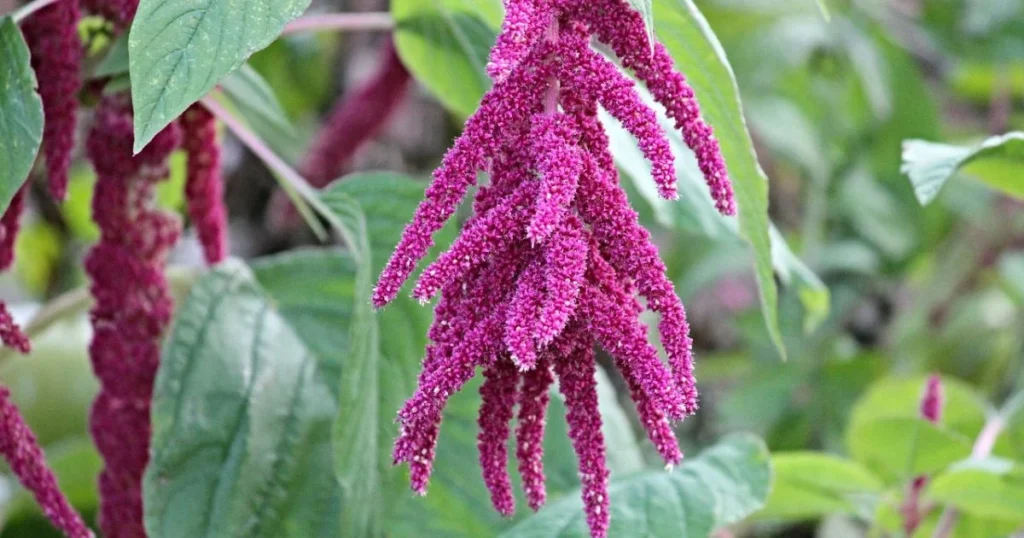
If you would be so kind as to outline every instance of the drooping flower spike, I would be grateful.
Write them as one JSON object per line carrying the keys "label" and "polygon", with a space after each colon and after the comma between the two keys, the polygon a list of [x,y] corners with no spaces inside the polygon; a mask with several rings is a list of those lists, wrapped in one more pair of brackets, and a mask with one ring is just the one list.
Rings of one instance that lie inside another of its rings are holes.
{"label": "drooping flower spike", "polygon": [[173,123],[133,157],[133,115],[127,94],[106,96],[96,110],[94,122],[87,141],[87,153],[98,175],[93,201],[93,217],[101,232],[100,239],[84,260],[95,302],[90,314],[95,333],[89,349],[94,371],[100,382],[100,391],[90,413],[90,430],[105,464],[99,478],[100,502],[99,524],[105,536],[131,538],[144,536],[141,480],[149,457],[150,419],[149,415],[153,383],[159,362],[161,340],[172,318],[173,299],[163,272],[167,256],[182,228],[178,217],[153,208],[154,186],[168,175],[166,159],[182,140],[180,125]]}
{"label": "drooping flower spike", "polygon": [[32,493],[49,520],[69,538],[91,538],[93,534],[86,525],[59,488],[54,474],[48,466],[42,450],[35,436],[28,427],[19,411],[10,398],[10,391],[5,387],[0,387],[0,452],[22,484]]}
{"label": "drooping flower spike", "polygon": [[[649,234],[641,225],[620,184],[606,135],[596,115],[602,105],[633,134],[652,165],[652,177],[664,198],[677,197],[672,150],[653,110],[645,106],[631,80],[589,46],[593,36],[606,43],[663,104],[694,151],[720,212],[734,214],[735,204],[722,157],[709,127],[702,120],[692,91],[661,45],[649,43],[642,18],[623,0],[505,0],[506,18],[487,67],[495,83],[444,159],[374,291],[373,303],[380,308],[394,298],[432,244],[432,235],[446,223],[483,170],[492,181],[476,193],[472,216],[451,248],[423,271],[411,294],[424,302],[441,293],[417,391],[399,412],[400,433],[393,453],[395,461],[409,463],[413,490],[423,495],[429,482],[444,404],[482,368],[485,376],[479,422],[480,465],[495,508],[504,515],[512,514],[514,498],[506,464],[510,420],[518,413],[516,452],[528,504],[536,511],[545,501],[542,443],[549,388],[557,376],[568,410],[569,433],[578,456],[583,498],[592,536],[605,537],[609,526],[608,474],[595,386],[595,344],[610,354],[626,381],[643,425],[664,461],[673,466],[683,459],[670,423],[696,411],[697,397],[687,317]],[[669,365],[662,363],[639,318],[645,306],[661,315],[659,326]]]}
{"label": "drooping flower spike", "polygon": [[50,190],[54,200],[62,201],[67,193],[68,177],[75,141],[78,105],[78,93],[82,85],[80,72],[83,55],[83,47],[78,32],[78,26],[81,16],[78,2],[74,0],[62,0],[41,9],[27,18],[22,24],[22,30],[31,53],[32,68],[37,73],[38,89],[43,105],[45,118],[42,149],[44,154]]}
{"label": "drooping flower spike", "polygon": [[180,118],[183,135],[182,144],[187,156],[187,169],[185,191],[188,213],[196,230],[207,263],[213,265],[223,261],[228,252],[227,237],[227,212],[224,205],[223,194],[224,189],[221,171],[220,145],[217,136],[216,117],[200,104],[193,104]]}

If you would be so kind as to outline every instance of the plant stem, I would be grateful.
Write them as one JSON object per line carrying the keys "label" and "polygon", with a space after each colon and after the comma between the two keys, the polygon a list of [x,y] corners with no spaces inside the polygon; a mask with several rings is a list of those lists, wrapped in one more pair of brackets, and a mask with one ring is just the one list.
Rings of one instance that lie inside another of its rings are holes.
{"label": "plant stem", "polygon": [[[69,319],[82,313],[92,306],[93,298],[88,287],[82,287],[70,291],[53,299],[42,306],[25,326],[23,332],[31,340],[35,339],[59,322]],[[167,277],[172,289],[176,292],[190,288],[201,273],[195,268],[170,268],[166,271]],[[10,348],[4,347],[0,349],[0,367],[15,353]]]}
{"label": "plant stem", "polygon": [[367,13],[341,13],[303,16],[286,25],[281,35],[315,31],[385,31],[393,29],[395,25],[394,20],[388,12],[369,12]]}
{"label": "plant stem", "polygon": [[37,11],[46,7],[60,0],[35,0],[13,12],[12,17],[15,23],[19,23],[26,18]]}
{"label": "plant stem", "polygon": [[[1024,409],[1024,390],[1020,390],[1009,398],[999,411],[988,419],[984,427],[977,437],[971,453],[970,459],[982,459],[990,455],[999,436],[1016,413]],[[959,515],[957,510],[951,506],[947,506],[941,515],[937,526],[933,534],[933,538],[947,538],[951,536]]]}
{"label": "plant stem", "polygon": [[[346,242],[351,245],[356,244],[350,235],[348,230],[333,211],[321,200],[319,192],[306,181],[299,173],[280,157],[257,135],[216,101],[211,95],[207,95],[199,102],[223,123],[234,135],[244,145],[251,151],[291,189],[313,209],[343,235]],[[353,249],[352,255],[358,259],[359,253]]]}

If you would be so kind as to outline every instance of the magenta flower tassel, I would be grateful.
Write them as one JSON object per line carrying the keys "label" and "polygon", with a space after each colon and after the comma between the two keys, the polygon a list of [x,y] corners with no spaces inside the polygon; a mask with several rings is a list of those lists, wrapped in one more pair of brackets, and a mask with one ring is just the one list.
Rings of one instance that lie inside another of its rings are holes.
{"label": "magenta flower tassel", "polygon": [[55,475],[48,465],[35,436],[28,427],[16,406],[11,402],[9,389],[0,386],[0,451],[23,486],[33,494],[48,519],[69,538],[91,538],[93,534],[60,490]]}
{"label": "magenta flower tassel", "polygon": [[485,367],[484,372],[485,380],[480,389],[482,403],[479,412],[478,424],[480,429],[478,437],[479,459],[483,473],[484,481],[491,493],[492,504],[498,512],[507,517],[513,515],[515,502],[507,466],[508,462],[507,443],[510,433],[509,423],[513,416],[519,377],[516,367],[505,357],[499,357],[494,364]]}
{"label": "magenta flower tassel", "polygon": [[185,190],[188,213],[196,229],[207,263],[213,265],[223,261],[227,254],[227,213],[223,199],[223,180],[221,175],[220,146],[217,139],[216,118],[201,105],[196,104],[191,106],[180,118],[183,134],[183,146],[187,155],[187,172]]}
{"label": "magenta flower tassel", "polygon": [[555,370],[559,379],[559,387],[566,400],[569,434],[579,462],[579,472],[582,488],[582,495],[588,523],[592,536],[606,536],[610,520],[608,490],[609,473],[605,464],[606,451],[601,427],[602,423],[600,415],[596,388],[594,351],[590,341],[583,339],[578,348],[562,360],[555,362]]}
{"label": "magenta flower tassel", "polygon": [[30,342],[28,338],[14,320],[8,309],[7,305],[2,301],[0,301],[0,341],[5,346],[13,349],[23,354],[28,354],[31,350]]}
{"label": "magenta flower tassel", "polygon": [[178,217],[153,209],[154,186],[167,176],[166,159],[181,141],[181,132],[176,122],[163,131],[137,156],[132,156],[133,131],[131,105],[126,95],[106,96],[96,110],[94,124],[87,139],[87,152],[98,176],[93,202],[93,215],[102,235],[84,260],[95,302],[91,315],[95,333],[89,351],[101,388],[90,415],[90,430],[105,464],[99,478],[100,502],[99,524],[106,538],[144,538],[141,479],[148,460],[152,387],[159,361],[160,343],[172,317],[173,299],[163,272],[167,254],[181,232]]}
{"label": "magenta flower tassel", "polygon": [[516,432],[518,468],[523,484],[523,488],[528,504],[533,511],[539,510],[546,502],[545,476],[543,466],[543,442],[546,423],[546,413],[550,398],[549,389],[554,380],[548,357],[542,355],[534,369],[521,374],[522,380],[518,397],[519,407],[517,420],[518,424]]}
{"label": "magenta flower tassel", "polygon": [[0,272],[9,269],[13,264],[15,257],[15,250],[18,233],[20,229],[20,220],[25,208],[25,200],[29,186],[25,183],[15,194],[0,221]]}
{"label": "magenta flower tassel", "polygon": [[77,0],[61,0],[38,11],[27,18],[22,24],[22,30],[30,50],[32,67],[38,74],[38,90],[43,103],[45,122],[42,142],[51,195],[60,202],[66,197],[69,173],[75,141],[78,104],[78,93],[82,85],[80,72],[83,53],[83,47],[78,34],[78,24],[81,17]]}
{"label": "magenta flower tassel", "polygon": [[[624,377],[649,438],[670,467],[683,459],[670,423],[696,411],[697,395],[687,317],[649,233],[642,227],[619,183],[606,134],[597,118],[599,102],[627,126],[652,164],[654,180],[664,197],[675,197],[676,181],[671,148],[654,112],[642,102],[632,82],[590,48],[590,33],[617,38],[617,34],[598,28],[588,0],[505,0],[507,17],[488,68],[496,83],[444,159],[376,287],[372,301],[380,308],[394,298],[432,245],[432,236],[452,215],[481,170],[490,174],[490,185],[477,191],[471,216],[456,242],[422,273],[412,294],[423,302],[441,293],[417,390],[397,414],[401,429],[393,451],[395,463],[409,463],[412,490],[424,495],[429,481],[444,404],[483,366],[479,448],[484,481],[499,512],[509,516],[514,508],[507,471],[506,441],[514,406],[519,404],[516,454],[528,504],[534,511],[545,503],[542,439],[553,369],[566,400],[571,439],[578,456],[583,498],[592,537],[604,538],[609,526],[608,474],[596,393],[595,342],[610,354]],[[669,64],[649,66],[641,78],[664,103],[674,98],[691,108],[673,113],[692,113],[696,106]],[[637,294],[661,317],[659,328],[669,365],[662,363],[639,317],[645,308]],[[633,24],[632,8],[622,0],[601,0],[609,20]],[[707,180],[721,208],[732,204],[724,168]],[[707,132],[697,156],[714,165],[717,148]],[[645,36],[617,53],[637,65],[639,56],[629,47],[650,49]],[[700,130],[690,121],[682,127]]]}

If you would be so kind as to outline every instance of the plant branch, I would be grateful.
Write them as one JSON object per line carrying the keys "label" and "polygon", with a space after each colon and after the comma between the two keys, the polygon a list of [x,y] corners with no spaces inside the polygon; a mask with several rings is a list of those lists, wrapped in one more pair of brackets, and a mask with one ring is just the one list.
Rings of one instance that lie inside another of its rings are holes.
{"label": "plant branch", "polygon": [[[990,417],[976,439],[972,449],[970,458],[975,460],[982,459],[990,455],[999,436],[1016,413],[1024,409],[1024,388],[1010,397],[999,411]],[[941,515],[937,526],[933,534],[933,538],[947,538],[951,536],[959,515],[958,511],[953,506],[947,506]]]}
{"label": "plant branch", "polygon": [[61,0],[35,0],[25,5],[13,12],[12,17],[15,23],[19,23],[26,18],[37,11]]}
{"label": "plant branch", "polygon": [[[321,200],[319,192],[309,184],[307,180],[279,156],[257,135],[219,103],[211,95],[207,95],[199,102],[223,123],[234,135],[244,145],[254,154],[284,182],[286,187],[292,190],[314,210],[342,234],[349,245],[356,244],[349,235],[348,230],[328,206]],[[358,253],[353,250],[353,256],[359,257]]]}
{"label": "plant branch", "polygon": [[367,13],[341,13],[303,16],[286,25],[281,35],[306,32],[325,31],[386,31],[394,29],[395,23],[389,12],[369,12]]}

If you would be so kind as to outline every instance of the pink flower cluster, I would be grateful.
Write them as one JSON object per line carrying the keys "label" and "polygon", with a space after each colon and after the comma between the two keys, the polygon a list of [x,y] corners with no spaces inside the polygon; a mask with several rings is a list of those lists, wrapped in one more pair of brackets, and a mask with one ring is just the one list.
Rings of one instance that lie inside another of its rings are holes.
{"label": "pink flower cluster", "polygon": [[180,224],[178,217],[152,208],[155,185],[167,176],[166,159],[182,140],[181,130],[176,122],[163,131],[137,156],[132,157],[133,119],[129,98],[124,94],[105,97],[98,107],[87,141],[87,152],[98,176],[93,201],[93,217],[101,232],[100,241],[90,251],[85,260],[95,304],[91,312],[94,334],[89,351],[101,388],[90,415],[90,429],[105,466],[99,478],[101,498],[99,525],[107,538],[136,538],[145,536],[142,514],[141,478],[148,460],[152,387],[159,363],[162,337],[172,318],[173,299],[164,275],[165,258],[179,236]]}
{"label": "pink flower cluster", "polygon": [[10,392],[6,387],[0,387],[0,452],[10,465],[11,469],[25,487],[32,492],[48,518],[70,538],[91,538],[93,534],[74,510],[59,489],[56,478],[46,463],[44,454],[34,435],[25,423],[17,408],[10,400]]}
{"label": "pink flower cluster", "polygon": [[[668,465],[683,459],[670,423],[695,412],[698,406],[687,318],[648,232],[639,223],[619,182],[608,139],[596,115],[600,104],[635,136],[652,165],[654,181],[665,198],[677,197],[673,154],[654,112],[643,103],[631,80],[589,45],[595,33],[642,80],[668,112],[695,153],[720,211],[729,215],[736,210],[723,161],[709,127],[702,120],[693,93],[661,44],[650,44],[642,18],[623,0],[506,0],[506,20],[487,67],[495,83],[443,161],[377,285],[372,301],[380,308],[395,297],[433,243],[432,236],[451,217],[481,170],[489,173],[491,182],[476,194],[473,215],[449,250],[423,271],[412,292],[423,303],[441,293],[417,391],[399,412],[400,434],[394,446],[394,461],[409,463],[413,490],[426,493],[444,405],[482,366],[484,373],[478,442],[484,479],[498,512],[511,515],[515,504],[506,467],[509,425],[518,403],[517,454],[527,500],[534,510],[545,502],[542,442],[549,387],[557,376],[568,410],[569,433],[578,457],[582,494],[592,536],[605,537],[609,523],[608,476],[595,381],[595,344],[613,356],[626,382],[648,436]],[[659,329],[670,367],[663,365],[639,318],[644,309],[637,296],[646,298],[646,307],[660,315]]]}

